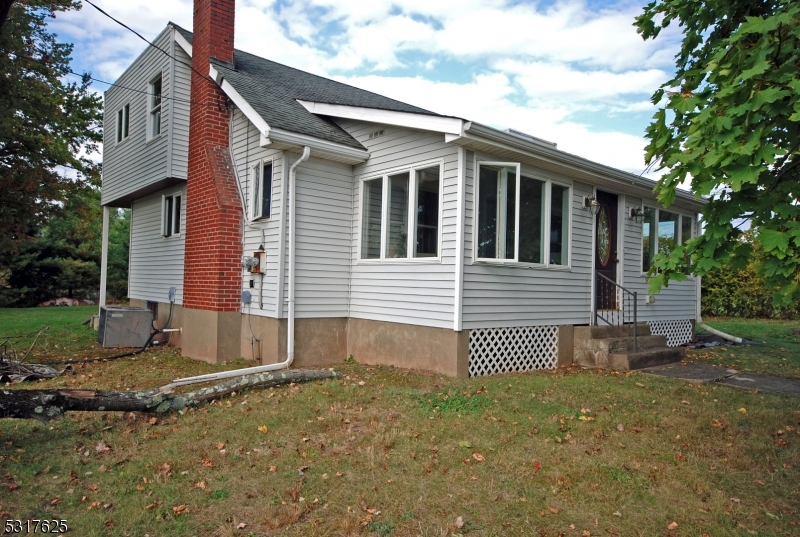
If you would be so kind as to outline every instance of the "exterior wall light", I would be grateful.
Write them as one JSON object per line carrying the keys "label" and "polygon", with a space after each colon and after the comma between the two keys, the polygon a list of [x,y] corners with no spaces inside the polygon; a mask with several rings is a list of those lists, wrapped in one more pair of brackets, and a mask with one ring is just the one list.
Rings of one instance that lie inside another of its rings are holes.
{"label": "exterior wall light", "polygon": [[644,212],[642,208],[637,206],[638,207],[633,207],[629,208],[628,214],[628,218],[634,221],[639,224],[643,223],[644,217]]}
{"label": "exterior wall light", "polygon": [[589,196],[584,198],[583,203],[583,208],[589,211],[592,215],[596,215],[600,209],[600,204],[594,196]]}

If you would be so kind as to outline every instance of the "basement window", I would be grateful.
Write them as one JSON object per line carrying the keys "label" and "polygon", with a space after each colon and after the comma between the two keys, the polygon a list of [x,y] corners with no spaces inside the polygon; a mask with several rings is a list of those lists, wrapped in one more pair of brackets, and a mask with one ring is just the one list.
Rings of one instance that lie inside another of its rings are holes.
{"label": "basement window", "polygon": [[252,167],[253,181],[253,192],[251,213],[253,220],[270,218],[271,214],[271,201],[273,177],[273,165],[272,161],[260,161]]}
{"label": "basement window", "polygon": [[441,201],[442,195],[441,162],[423,164],[407,169],[364,180],[361,189],[361,215],[360,260],[387,260],[438,259],[440,255],[441,231]]}
{"label": "basement window", "polygon": [[162,104],[162,75],[160,74],[149,83],[148,100],[148,139],[155,138],[161,134]]}
{"label": "basement window", "polygon": [[129,127],[130,105],[126,103],[122,108],[117,111],[116,128],[116,143],[118,144],[129,137]]}
{"label": "basement window", "polygon": [[181,227],[181,207],[182,197],[180,193],[170,195],[166,195],[162,196],[162,236],[167,237],[180,235]]}

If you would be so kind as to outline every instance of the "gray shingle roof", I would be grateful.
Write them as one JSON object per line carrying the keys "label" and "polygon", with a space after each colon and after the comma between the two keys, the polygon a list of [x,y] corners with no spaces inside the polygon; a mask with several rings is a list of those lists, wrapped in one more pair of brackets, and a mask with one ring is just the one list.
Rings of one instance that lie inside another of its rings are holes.
{"label": "gray shingle roof", "polygon": [[[360,149],[365,149],[361,144],[330,119],[310,113],[296,99],[308,101],[438,116],[439,114],[345,84],[283,65],[237,49],[234,54],[234,66],[212,59],[211,62],[218,71],[271,127],[314,137]],[[191,44],[192,33],[170,22]]]}

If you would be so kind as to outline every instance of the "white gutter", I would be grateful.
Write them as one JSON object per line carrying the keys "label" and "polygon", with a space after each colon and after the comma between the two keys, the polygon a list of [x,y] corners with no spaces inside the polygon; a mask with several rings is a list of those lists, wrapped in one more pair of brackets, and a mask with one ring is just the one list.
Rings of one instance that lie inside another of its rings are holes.
{"label": "white gutter", "polygon": [[295,246],[296,224],[296,169],[298,165],[307,160],[310,156],[310,146],[305,146],[301,157],[291,166],[289,176],[289,209],[290,213],[289,226],[289,272],[288,288],[289,296],[288,320],[287,335],[287,357],[286,361],[275,366],[289,367],[294,359],[294,345],[295,305]]}

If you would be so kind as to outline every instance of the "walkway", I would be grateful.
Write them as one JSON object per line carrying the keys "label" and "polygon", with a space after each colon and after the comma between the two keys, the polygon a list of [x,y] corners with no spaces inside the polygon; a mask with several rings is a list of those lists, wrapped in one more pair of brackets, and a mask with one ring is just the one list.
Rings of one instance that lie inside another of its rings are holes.
{"label": "walkway", "polygon": [[735,370],[710,364],[693,362],[694,363],[676,363],[637,370],[642,373],[679,379],[690,382],[699,383],[717,382],[721,384],[764,392],[779,393],[795,397],[800,397],[800,380],[777,377],[752,373],[741,373]]}

